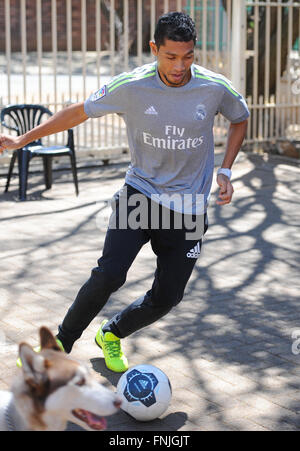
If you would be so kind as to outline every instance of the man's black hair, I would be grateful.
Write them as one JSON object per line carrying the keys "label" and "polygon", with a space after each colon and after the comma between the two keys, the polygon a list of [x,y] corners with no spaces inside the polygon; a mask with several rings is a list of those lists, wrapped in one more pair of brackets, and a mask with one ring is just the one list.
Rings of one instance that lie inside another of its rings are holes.
{"label": "man's black hair", "polygon": [[195,44],[197,39],[195,25],[192,19],[187,15],[181,12],[171,12],[161,16],[158,21],[156,27],[154,35],[154,39],[155,43],[158,48],[163,45],[166,39],[174,41],[184,42],[188,42],[193,40]]}

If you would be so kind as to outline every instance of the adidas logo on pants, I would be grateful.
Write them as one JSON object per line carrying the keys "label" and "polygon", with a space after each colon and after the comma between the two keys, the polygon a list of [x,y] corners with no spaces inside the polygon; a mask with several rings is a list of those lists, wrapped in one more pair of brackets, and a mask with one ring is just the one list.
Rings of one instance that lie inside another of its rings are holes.
{"label": "adidas logo on pants", "polygon": [[198,241],[197,245],[188,252],[187,255],[188,258],[198,258],[200,256],[201,250],[199,242]]}

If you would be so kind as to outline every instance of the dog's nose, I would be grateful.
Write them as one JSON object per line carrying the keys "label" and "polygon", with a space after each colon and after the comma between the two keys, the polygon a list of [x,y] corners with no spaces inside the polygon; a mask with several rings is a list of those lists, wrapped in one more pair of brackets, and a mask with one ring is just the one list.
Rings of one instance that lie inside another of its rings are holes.
{"label": "dog's nose", "polygon": [[113,403],[116,408],[120,408],[122,403],[121,399],[117,398]]}

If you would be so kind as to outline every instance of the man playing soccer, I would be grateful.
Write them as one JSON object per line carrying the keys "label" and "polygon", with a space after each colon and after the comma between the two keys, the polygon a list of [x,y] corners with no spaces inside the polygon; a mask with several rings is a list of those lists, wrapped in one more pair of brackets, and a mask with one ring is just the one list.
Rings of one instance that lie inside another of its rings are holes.
{"label": "man playing soccer", "polygon": [[[245,136],[249,112],[244,99],[225,77],[194,64],[194,51],[196,40],[195,26],[190,17],[182,13],[174,12],[162,16],[157,24],[153,41],[149,44],[157,62],[140,67],[129,73],[124,73],[114,78],[84,102],[72,105],[55,114],[46,122],[20,137],[0,135],[0,150],[21,148],[36,139],[71,128],[90,118],[113,113],[121,115],[126,123],[131,159],[123,187],[114,197],[114,209],[104,244],[103,253],[89,279],[82,287],[60,326],[57,336],[66,352],[70,353],[74,343],[105,305],[111,294],[125,283],[127,272],[143,245],[149,241],[157,258],[157,268],[151,289],[108,321],[104,320],[96,336],[96,343],[102,348],[107,367],[116,372],[122,372],[128,369],[128,362],[121,349],[121,339],[159,319],[182,300],[185,288],[201,250],[202,236],[207,228],[207,207],[214,169],[214,152],[213,127],[215,115],[219,112],[229,120],[230,124],[224,160],[217,176],[217,182],[220,187],[218,205],[231,203],[233,188],[230,181],[231,169]],[[147,222],[141,227],[131,227],[130,216],[133,210],[133,204],[129,199],[136,195],[142,198],[144,207],[143,214],[149,213]],[[177,199],[189,198],[189,204],[167,202],[174,194]],[[154,209],[159,214],[155,227],[148,221]],[[194,229],[182,221],[182,227],[178,227],[178,219],[193,219]],[[167,210],[170,219],[168,227],[164,227],[163,215]],[[197,228],[200,219],[202,226],[200,233],[186,233]],[[200,211],[197,199],[203,199]],[[125,218],[126,226],[120,224]]]}

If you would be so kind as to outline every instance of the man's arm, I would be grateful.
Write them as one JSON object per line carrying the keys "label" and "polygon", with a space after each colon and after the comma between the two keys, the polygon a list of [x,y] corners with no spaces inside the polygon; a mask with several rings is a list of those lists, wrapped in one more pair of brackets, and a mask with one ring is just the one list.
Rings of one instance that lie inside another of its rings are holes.
{"label": "man's arm", "polygon": [[84,110],[84,102],[80,103],[74,104],[56,113],[43,123],[21,136],[0,135],[0,154],[5,150],[13,150],[21,148],[28,144],[41,138],[49,135],[61,132],[76,126],[88,119],[88,117]]}
{"label": "man's arm", "polygon": [[[224,159],[221,167],[224,168],[231,169],[231,168],[240,149],[246,134],[248,121],[247,120],[235,124],[231,123],[229,129]],[[234,192],[233,187],[228,177],[222,173],[217,176],[217,182],[220,188],[218,198],[221,199],[216,201],[217,205],[222,205],[230,203]]]}

